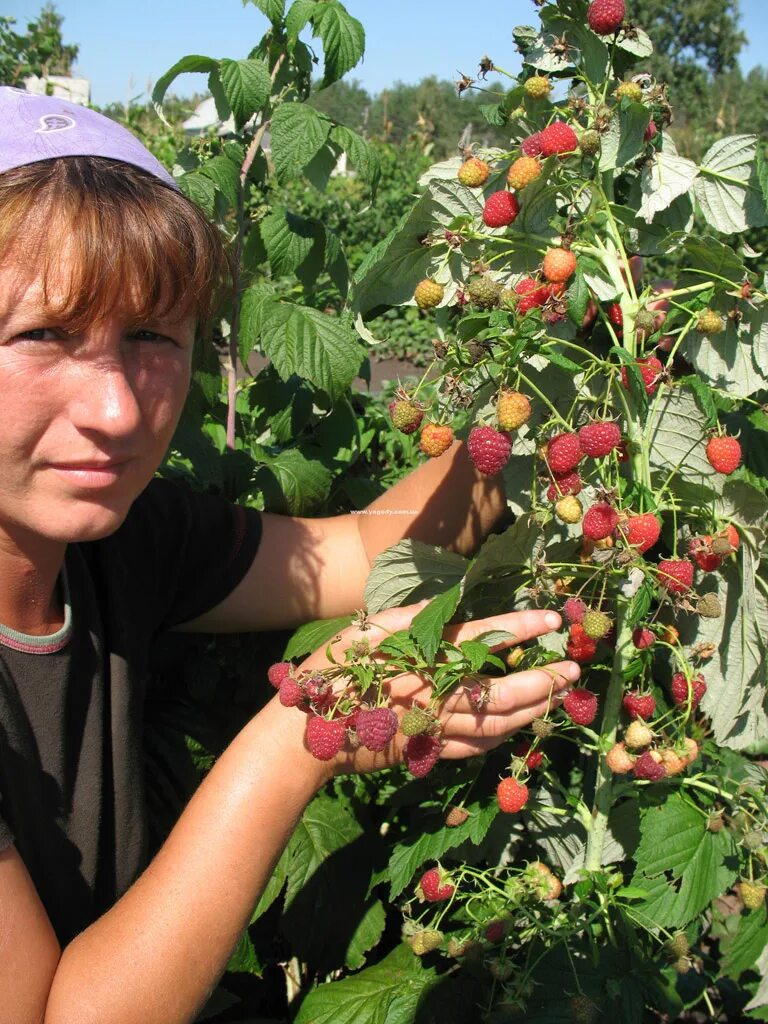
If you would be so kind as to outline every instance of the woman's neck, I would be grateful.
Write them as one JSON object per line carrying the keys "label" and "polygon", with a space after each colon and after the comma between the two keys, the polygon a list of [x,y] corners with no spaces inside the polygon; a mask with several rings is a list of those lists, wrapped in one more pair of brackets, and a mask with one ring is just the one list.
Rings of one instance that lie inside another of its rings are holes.
{"label": "woman's neck", "polygon": [[64,607],[57,583],[66,551],[66,544],[33,538],[25,538],[10,534],[0,526],[0,623],[21,633],[43,636],[56,632],[64,623]]}

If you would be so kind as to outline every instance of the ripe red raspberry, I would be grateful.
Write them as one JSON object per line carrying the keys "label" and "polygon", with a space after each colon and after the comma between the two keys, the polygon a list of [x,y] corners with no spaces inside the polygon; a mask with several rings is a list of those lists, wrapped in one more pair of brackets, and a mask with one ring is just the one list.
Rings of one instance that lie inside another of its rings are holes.
{"label": "ripe red raspberry", "polygon": [[582,449],[586,455],[595,458],[605,456],[618,447],[621,441],[621,433],[617,424],[612,421],[603,421],[589,424],[582,427],[578,432]]}
{"label": "ripe red raspberry", "polygon": [[578,495],[581,491],[583,486],[583,482],[578,472],[573,471],[562,474],[555,474],[555,480],[549,486],[546,493],[547,499],[552,502],[556,502],[563,496],[573,496]]}
{"label": "ripe red raspberry", "polygon": [[597,645],[596,641],[583,641],[578,643],[570,639],[566,646],[567,657],[579,664],[588,664],[594,660],[597,650]]}
{"label": "ripe red raspberry", "polygon": [[447,876],[444,875],[439,868],[433,868],[426,871],[422,876],[417,887],[425,901],[432,902],[439,902],[449,899],[455,893],[455,886],[449,882],[445,880]]}
{"label": "ripe red raspberry", "polygon": [[513,193],[506,190],[500,190],[488,197],[483,210],[483,220],[486,226],[493,228],[503,227],[513,223],[519,213],[519,204]]}
{"label": "ripe red raspberry", "polygon": [[665,777],[667,773],[666,767],[661,760],[657,761],[653,755],[657,752],[647,751],[638,757],[634,764],[633,771],[636,778],[652,781],[657,781]]}
{"label": "ripe red raspberry", "polygon": [[694,567],[692,563],[685,559],[678,560],[674,559],[661,559],[658,566],[658,583],[671,593],[680,594],[686,593],[692,586],[694,575]]}
{"label": "ripe red raspberry", "polygon": [[454,440],[454,431],[450,426],[436,423],[426,423],[422,429],[420,440],[420,449],[426,455],[432,458],[438,457],[450,448]]}
{"label": "ripe red raspberry", "polygon": [[530,294],[537,290],[540,286],[540,282],[536,279],[532,277],[526,277],[519,281],[514,287],[514,292],[519,295],[522,296]]}
{"label": "ripe red raspberry", "polygon": [[322,761],[330,760],[337,755],[344,745],[346,736],[346,721],[342,719],[326,719],[319,715],[314,715],[308,719],[306,730],[306,737],[307,745],[313,757]]}
{"label": "ripe red raspberry", "polygon": [[267,671],[267,676],[270,683],[275,689],[279,689],[283,682],[291,673],[294,667],[291,662],[283,661],[271,665]]}
{"label": "ripe red raspberry", "polygon": [[520,392],[510,391],[503,391],[499,396],[496,409],[500,428],[505,431],[515,430],[527,422],[531,414],[531,403],[529,398]]}
{"label": "ripe red raspberry", "polygon": [[565,601],[562,609],[562,613],[569,625],[578,624],[582,623],[583,617],[588,607],[582,599],[571,597]]}
{"label": "ripe red raspberry", "polygon": [[485,938],[489,943],[494,944],[501,942],[504,938],[506,934],[506,927],[505,922],[497,920],[489,923],[485,930],[484,934]]}
{"label": "ripe red raspberry", "polygon": [[712,550],[712,539],[710,535],[691,537],[688,548],[688,552],[702,571],[709,572],[717,570],[722,564],[723,558]]}
{"label": "ripe red raspberry", "polygon": [[550,283],[560,284],[566,282],[575,272],[577,264],[576,256],[572,251],[561,248],[554,248],[547,251],[543,260],[542,269],[545,277]]}
{"label": "ripe red raspberry", "polygon": [[739,441],[734,437],[727,435],[711,437],[706,446],[706,455],[707,459],[717,473],[728,475],[732,473],[740,466],[742,458],[742,450]]}
{"label": "ripe red raspberry", "polygon": [[646,627],[636,627],[632,634],[632,640],[635,647],[639,650],[643,650],[649,648],[655,643],[656,637],[652,630]]}
{"label": "ripe red raspberry", "polygon": [[632,515],[618,524],[617,531],[624,536],[628,544],[642,554],[655,545],[659,538],[661,529],[659,521],[653,513],[645,513],[638,515]]}
{"label": "ripe red raspberry", "polygon": [[644,694],[634,691],[630,691],[624,695],[622,704],[632,720],[641,718],[647,721],[651,718],[655,711],[656,707],[656,702],[653,694]]}
{"label": "ripe red raspberry", "polygon": [[[541,154],[547,157],[557,154],[561,155],[575,151],[578,147],[578,138],[572,127],[563,121],[554,121],[540,133]],[[538,154],[525,154],[529,156]]]}
{"label": "ripe red raspberry", "polygon": [[359,711],[356,718],[355,729],[358,737],[363,746],[372,751],[377,752],[384,750],[398,729],[398,718],[394,711],[386,707],[377,707],[370,709],[364,709]]}
{"label": "ripe red raspberry", "polygon": [[415,432],[420,425],[423,418],[424,412],[416,403],[406,399],[398,399],[388,404],[393,426],[401,432],[409,435]]}
{"label": "ripe red raspberry", "polygon": [[622,337],[623,333],[623,314],[621,306],[617,303],[613,303],[608,310],[608,316],[615,329],[615,332],[618,337]]}
{"label": "ripe red raspberry", "polygon": [[702,674],[698,674],[690,680],[690,691],[688,681],[683,673],[679,672],[673,675],[671,682],[671,691],[674,702],[677,706],[687,706],[690,694],[691,709],[696,708],[707,690],[705,681]]}
{"label": "ripe red raspberry", "polygon": [[543,151],[542,146],[542,132],[536,132],[522,141],[521,150],[524,155],[530,157],[537,157],[541,155]]}
{"label": "ripe red raspberry", "polygon": [[610,537],[618,522],[618,513],[612,506],[605,502],[598,502],[589,507],[586,512],[582,524],[583,536],[590,540],[597,541]]}
{"label": "ripe red raspberry", "polygon": [[566,474],[573,470],[584,457],[579,438],[576,433],[562,433],[551,438],[548,442],[546,452],[546,457],[549,467],[554,474]]}
{"label": "ripe red raspberry", "polygon": [[657,134],[658,130],[654,120],[651,118],[644,134],[644,142],[649,143]]}
{"label": "ripe red raspberry", "polygon": [[304,702],[305,698],[304,692],[297,680],[291,676],[287,676],[280,685],[279,694],[279,700],[282,705],[288,707],[295,707],[299,706]]}
{"label": "ripe red raspberry", "polygon": [[598,705],[598,697],[593,693],[583,688],[574,688],[567,693],[563,701],[563,707],[566,713],[574,723],[585,726],[591,724],[596,717]]}
{"label": "ripe red raspberry", "polygon": [[426,734],[421,734],[409,738],[403,749],[403,755],[406,766],[413,777],[419,778],[427,775],[433,768],[439,759],[441,747],[441,742],[437,737]]}
{"label": "ripe red raspberry", "polygon": [[515,756],[525,760],[527,767],[532,771],[537,769],[541,764],[544,756],[542,750],[535,750],[531,752],[531,742],[522,738],[513,748],[513,752]]}
{"label": "ripe red raspberry", "polygon": [[621,26],[626,14],[625,0],[592,0],[589,6],[587,14],[588,22],[593,31],[601,35],[611,35],[617,32]]}
{"label": "ripe red raspberry", "polygon": [[508,434],[496,430],[489,426],[472,427],[467,442],[467,449],[471,460],[479,472],[484,475],[494,475],[500,471],[509,459],[512,447],[512,441]]}
{"label": "ripe red raspberry", "polygon": [[522,156],[513,162],[509,169],[507,176],[507,182],[511,188],[519,191],[538,178],[542,171],[542,165],[538,159],[534,156]]}
{"label": "ripe red raspberry", "polygon": [[501,780],[497,787],[497,799],[500,811],[507,813],[518,813],[527,802],[529,797],[529,788],[511,776]]}
{"label": "ripe red raspberry", "polygon": [[[645,387],[646,393],[650,396],[654,394],[658,388],[659,384],[659,377],[663,370],[663,366],[659,359],[653,356],[636,358],[636,363],[640,371]],[[626,367],[621,367],[621,377],[622,383],[625,389],[629,389],[629,384],[628,375]]]}

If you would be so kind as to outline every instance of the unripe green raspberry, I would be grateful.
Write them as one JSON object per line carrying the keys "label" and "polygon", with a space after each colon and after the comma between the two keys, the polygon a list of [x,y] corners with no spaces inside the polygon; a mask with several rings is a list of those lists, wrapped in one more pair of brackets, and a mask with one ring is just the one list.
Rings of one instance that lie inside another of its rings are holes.
{"label": "unripe green raspberry", "polygon": [[557,501],[554,507],[555,516],[564,523],[573,524],[579,523],[583,517],[583,508],[578,498],[572,495],[567,495]]}
{"label": "unripe green raspberry", "polygon": [[760,908],[765,901],[766,891],[766,886],[760,883],[748,880],[741,880],[737,886],[742,901],[745,907],[749,910],[756,910]]}
{"label": "unripe green raspberry", "polygon": [[719,334],[725,330],[725,325],[721,316],[715,310],[709,309],[705,309],[699,316],[696,325],[697,331],[703,334]]}
{"label": "unripe green raspberry", "polygon": [[402,733],[407,736],[421,735],[431,730],[435,723],[434,718],[425,709],[418,707],[413,707],[403,715],[400,728]]}
{"label": "unripe green raspberry", "polygon": [[594,1024],[598,1018],[598,1009],[589,997],[583,994],[576,994],[571,997],[569,1005],[570,1020],[575,1024]]}
{"label": "unripe green raspberry", "polygon": [[643,94],[642,87],[636,82],[627,81],[619,83],[615,93],[616,98],[619,102],[622,98],[626,98],[633,102],[639,103],[642,102]]}
{"label": "unripe green raspberry", "polygon": [[600,151],[601,146],[600,135],[596,130],[591,129],[582,132],[579,138],[579,148],[582,153],[587,156],[594,155]]}
{"label": "unripe green raspberry", "polygon": [[687,958],[683,957],[674,961],[672,966],[675,972],[681,975],[687,974],[691,968],[691,963]]}
{"label": "unripe green raspberry", "polygon": [[744,835],[743,842],[747,849],[754,851],[761,849],[764,844],[764,838],[763,833],[757,830],[751,830]]}
{"label": "unripe green raspberry", "polygon": [[468,295],[473,304],[480,309],[489,310],[495,307],[498,303],[501,291],[501,285],[486,275],[472,277],[468,285]]}
{"label": "unripe green raspberry", "polygon": [[684,932],[676,932],[665,944],[665,951],[671,959],[676,960],[688,955],[690,948],[689,942]]}
{"label": "unripe green raspberry", "polygon": [[410,937],[409,942],[414,953],[420,957],[439,948],[443,941],[443,937],[441,933],[434,929],[424,929]]}
{"label": "unripe green raspberry", "polygon": [[442,285],[430,278],[425,278],[416,287],[414,294],[414,298],[420,309],[431,309],[437,307],[443,299],[444,293],[444,289]]}
{"label": "unripe green raspberry", "polygon": [[551,735],[555,728],[555,724],[545,719],[537,718],[533,720],[533,721],[531,726],[535,736],[536,736],[543,740]]}
{"label": "unripe green raspberry", "polygon": [[608,615],[598,610],[590,609],[585,612],[582,624],[585,634],[593,639],[600,639],[606,636],[612,627],[612,620]]}
{"label": "unripe green raspberry", "polygon": [[535,75],[524,82],[524,90],[527,96],[533,99],[542,99],[548,96],[552,89],[552,85],[550,81],[546,76]]}
{"label": "unripe green raspberry", "polygon": [[636,330],[649,334],[653,332],[655,327],[655,318],[653,313],[646,309],[642,309],[636,314],[635,325]]}
{"label": "unripe green raspberry", "polygon": [[722,609],[721,604],[717,596],[713,593],[708,593],[701,597],[697,603],[696,609],[699,615],[706,618],[719,618],[722,614]]}

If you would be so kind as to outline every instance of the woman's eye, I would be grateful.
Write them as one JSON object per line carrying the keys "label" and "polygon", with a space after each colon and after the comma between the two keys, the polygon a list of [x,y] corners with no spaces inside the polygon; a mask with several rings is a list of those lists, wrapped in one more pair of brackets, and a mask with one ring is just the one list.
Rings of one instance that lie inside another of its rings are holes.
{"label": "woman's eye", "polygon": [[167,342],[165,343],[175,344],[174,340],[169,337],[147,329],[140,329],[132,332],[129,336],[132,340],[143,341],[148,341],[158,343]]}
{"label": "woman's eye", "polygon": [[43,328],[38,328],[24,331],[13,337],[13,341],[25,340],[38,341],[58,341],[63,337],[62,332],[53,329]]}

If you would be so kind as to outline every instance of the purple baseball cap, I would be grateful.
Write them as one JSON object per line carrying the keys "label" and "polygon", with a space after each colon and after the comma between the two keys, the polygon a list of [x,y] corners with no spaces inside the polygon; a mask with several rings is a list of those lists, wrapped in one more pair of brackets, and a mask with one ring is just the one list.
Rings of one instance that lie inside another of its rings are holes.
{"label": "purple baseball cap", "polygon": [[98,156],[122,161],[141,168],[178,191],[178,186],[173,177],[133,134],[116,122],[86,107],[58,98],[36,95],[14,87],[0,87],[0,172],[39,161],[72,156]]}

